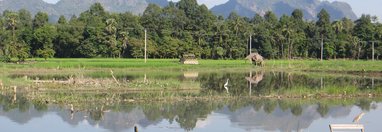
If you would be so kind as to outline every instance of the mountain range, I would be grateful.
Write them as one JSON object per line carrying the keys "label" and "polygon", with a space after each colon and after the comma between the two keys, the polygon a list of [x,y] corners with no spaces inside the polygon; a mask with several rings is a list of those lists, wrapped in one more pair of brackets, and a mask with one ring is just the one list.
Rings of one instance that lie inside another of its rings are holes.
{"label": "mountain range", "polygon": [[[347,17],[353,20],[357,18],[351,7],[347,3],[341,2],[331,2],[316,0],[229,0],[228,2],[214,7],[210,10],[217,15],[227,16],[233,11],[237,12],[240,16],[253,17],[257,13],[261,15],[265,14],[266,11],[273,11],[277,16],[281,16],[283,14],[290,14],[295,9],[301,9],[304,13],[306,19],[311,20],[315,19],[316,14],[324,7],[331,15],[333,20],[340,19],[344,17]],[[39,11],[45,12],[49,14],[51,21],[56,21],[61,14],[69,18],[73,15],[78,15],[82,12],[87,10],[92,4],[98,2],[102,4],[107,11],[116,12],[131,12],[137,15],[141,14],[150,3],[158,4],[163,7],[169,4],[167,0],[61,0],[55,4],[51,4],[47,3],[42,0],[0,0],[0,12],[7,10],[11,10],[15,11],[25,8],[33,14],[35,14]]]}
{"label": "mountain range", "polygon": [[218,15],[222,15],[226,17],[233,11],[234,11],[242,16],[245,16],[251,18],[257,13],[263,15],[268,11],[272,11],[279,17],[284,14],[290,15],[294,9],[299,9],[303,11],[305,19],[312,20],[316,19],[317,14],[322,10],[320,9],[326,9],[331,16],[332,20],[336,20],[345,17],[349,18],[353,20],[357,19],[357,17],[353,11],[350,5],[344,2],[332,2],[317,0],[229,0],[227,3],[213,7],[211,11]]}

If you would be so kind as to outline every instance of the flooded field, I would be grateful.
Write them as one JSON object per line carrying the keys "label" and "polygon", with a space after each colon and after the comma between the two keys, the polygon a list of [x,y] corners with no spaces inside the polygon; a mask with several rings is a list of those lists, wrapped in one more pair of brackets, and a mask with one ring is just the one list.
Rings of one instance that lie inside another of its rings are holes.
{"label": "flooded field", "polygon": [[6,75],[3,79],[9,82],[16,80],[22,82],[20,86],[4,86],[0,96],[0,121],[5,131],[103,131],[121,132],[126,131],[134,131],[134,126],[140,131],[290,131],[329,131],[328,125],[334,123],[352,123],[354,117],[362,112],[366,113],[359,122],[365,125],[367,131],[377,131],[381,129],[378,123],[382,120],[376,117],[382,116],[382,78],[375,76],[349,74],[309,72],[243,71],[243,70],[223,72],[184,71],[160,72],[137,72],[90,70],[85,72],[75,74],[54,72],[36,73],[29,73],[17,72]]}

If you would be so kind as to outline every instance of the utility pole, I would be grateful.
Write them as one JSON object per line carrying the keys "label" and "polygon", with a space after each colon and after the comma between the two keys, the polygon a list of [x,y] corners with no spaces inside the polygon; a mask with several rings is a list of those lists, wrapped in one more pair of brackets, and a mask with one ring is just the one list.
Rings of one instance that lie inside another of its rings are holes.
{"label": "utility pole", "polygon": [[250,44],[249,48],[250,46],[249,50],[250,54],[249,52],[250,55],[252,53],[251,49],[252,51],[252,34],[250,34],[250,39],[249,46]]}
{"label": "utility pole", "polygon": [[374,61],[374,57],[375,53],[374,46],[375,41],[372,41],[372,61]]}
{"label": "utility pole", "polygon": [[321,35],[321,61],[323,61],[323,35]]}
{"label": "utility pole", "polygon": [[[252,92],[252,84],[250,80],[249,83],[249,89],[250,87],[249,92],[249,96],[251,96]],[[252,70],[250,70],[250,76],[248,77],[252,78]]]}
{"label": "utility pole", "polygon": [[145,64],[147,61],[147,31],[148,30],[144,29],[145,35],[145,51],[144,55],[145,59]]}

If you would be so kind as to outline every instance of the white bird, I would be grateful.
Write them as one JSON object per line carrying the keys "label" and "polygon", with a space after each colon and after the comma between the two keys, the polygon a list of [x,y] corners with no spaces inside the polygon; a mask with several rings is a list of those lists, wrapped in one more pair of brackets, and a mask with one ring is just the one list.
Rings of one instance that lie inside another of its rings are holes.
{"label": "white bird", "polygon": [[74,112],[74,108],[73,104],[70,104],[70,108],[71,106],[70,111],[72,115],[75,111]]}
{"label": "white bird", "polygon": [[363,115],[366,113],[362,112],[360,114],[356,116],[353,120],[353,123],[359,123],[359,121],[363,116]]}
{"label": "white bird", "polygon": [[228,90],[228,84],[229,80],[228,78],[225,84],[224,85],[225,90],[226,88],[227,93],[229,93]]}

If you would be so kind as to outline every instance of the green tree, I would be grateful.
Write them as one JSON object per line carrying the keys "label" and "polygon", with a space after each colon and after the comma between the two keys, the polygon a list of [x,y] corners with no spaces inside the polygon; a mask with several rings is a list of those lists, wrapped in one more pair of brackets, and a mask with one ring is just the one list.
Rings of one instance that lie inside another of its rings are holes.
{"label": "green tree", "polygon": [[78,57],[95,57],[97,56],[102,57],[106,57],[110,56],[110,50],[109,46],[104,42],[108,41],[105,34],[106,23],[107,17],[108,19],[108,14],[101,5],[100,3],[95,3],[86,11],[80,14],[80,17],[77,19],[81,22],[84,23],[85,27],[82,34],[83,38],[80,45],[76,48],[76,52],[78,55]]}
{"label": "green tree", "polygon": [[5,25],[6,30],[10,31],[10,33],[5,33],[5,37],[3,49],[4,57],[4,61],[11,61],[12,56],[13,57],[17,57],[19,61],[25,61],[26,58],[29,57],[29,48],[23,41],[18,39],[17,27],[18,27],[20,19],[18,14],[13,12],[10,12],[4,15],[6,20]]}
{"label": "green tree", "polygon": [[18,11],[19,21],[20,21],[19,23],[20,27],[25,28],[31,28],[32,26],[32,18],[31,14],[28,10],[24,9],[22,9]]}
{"label": "green tree", "polygon": [[330,14],[324,9],[322,9],[318,15],[317,13],[318,21],[317,19],[316,25],[318,26],[320,35],[320,39],[322,39],[325,41],[324,44],[324,57],[326,58],[330,58],[333,54],[334,56],[334,43],[332,39],[333,35],[333,34],[330,21]]}
{"label": "green tree", "polygon": [[53,49],[53,40],[55,39],[57,32],[56,27],[51,25],[46,25],[44,26],[39,28],[35,30],[34,35],[32,50],[35,54],[36,55],[42,57],[46,59],[54,56],[55,52]]}
{"label": "green tree", "polygon": [[57,23],[62,25],[67,24],[67,20],[66,20],[65,16],[61,15],[59,18]]}
{"label": "green tree", "polygon": [[375,41],[375,27],[372,22],[372,17],[369,15],[362,15],[359,19],[355,21],[355,25],[353,33],[353,35],[358,37],[364,45],[364,47],[362,47],[364,54],[359,56],[366,59],[371,57],[371,43],[368,42],[373,41]]}
{"label": "green tree", "polygon": [[35,16],[33,20],[33,29],[36,29],[42,27],[47,24],[48,24],[48,20],[49,18],[47,13],[42,12],[38,12]]}

